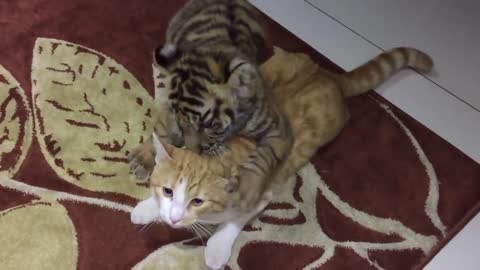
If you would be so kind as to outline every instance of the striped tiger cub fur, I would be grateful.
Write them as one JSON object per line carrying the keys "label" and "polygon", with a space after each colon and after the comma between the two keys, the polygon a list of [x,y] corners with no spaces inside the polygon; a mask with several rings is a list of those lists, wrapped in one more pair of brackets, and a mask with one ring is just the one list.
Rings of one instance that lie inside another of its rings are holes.
{"label": "striped tiger cub fur", "polygon": [[[428,72],[432,69],[433,63],[429,56],[413,48],[397,48],[382,54],[366,64],[342,75],[330,73],[317,65],[305,54],[291,53],[276,48],[273,57],[261,66],[261,72],[271,90],[274,101],[287,116],[291,125],[294,142],[292,149],[282,165],[276,168],[274,177],[265,178],[265,189],[230,189],[236,180],[235,168],[246,161],[250,153],[255,151],[255,143],[248,139],[237,137],[227,142],[228,147],[218,156],[199,155],[190,151],[163,144],[155,138],[154,143],[146,152],[152,151],[156,163],[150,181],[152,195],[134,208],[131,214],[131,221],[136,224],[148,224],[159,220],[175,228],[185,228],[192,227],[194,231],[208,224],[220,225],[207,242],[204,252],[205,262],[210,269],[221,269],[229,261],[231,252],[237,238],[248,221],[258,215],[279,191],[285,189],[283,183],[310,160],[317,149],[332,141],[341,131],[348,121],[349,113],[345,98],[362,94],[382,82],[402,68],[409,66],[423,72]],[[245,211],[237,211],[250,203],[244,197],[242,192],[262,194],[262,199],[256,206]]]}
{"label": "striped tiger cub fur", "polygon": [[263,32],[255,17],[256,10],[245,0],[190,0],[176,15],[171,21],[167,30],[166,43],[155,50],[155,61],[158,66],[167,70],[168,92],[169,105],[179,127],[171,130],[178,130],[178,134],[171,134],[178,145],[183,144],[192,150],[207,154],[217,154],[222,151],[226,141],[234,135],[241,135],[255,140],[259,146],[249,161],[241,169],[241,175],[249,180],[251,186],[263,184],[262,178],[268,176],[271,172],[289,153],[292,142],[289,124],[285,117],[271,102],[258,68],[259,52],[263,47]]}
{"label": "striped tiger cub fur", "polygon": [[[267,178],[258,185],[251,185],[250,181],[243,179],[239,179],[236,191],[239,195],[239,204],[243,207],[249,208],[256,203],[249,196],[261,196],[267,192],[273,183],[288,178],[306,163],[318,148],[333,140],[343,128],[350,116],[344,98],[360,95],[378,86],[400,70],[409,67],[424,72],[429,72],[433,66],[431,58],[426,54],[416,49],[401,47],[383,53],[361,66],[342,74],[331,73],[315,65],[307,55],[287,53],[277,49],[276,54],[261,67],[262,75],[267,85],[272,92],[272,100],[287,116],[292,129],[294,141],[292,149],[284,162],[274,170],[274,177]],[[131,172],[138,179],[147,178],[155,166],[154,158],[155,154],[153,145],[150,140],[132,151],[129,158],[131,162]],[[245,147],[234,139],[228,141],[226,149],[217,159],[228,168],[238,167],[228,155],[239,157],[235,160],[245,160],[251,148]],[[168,131],[170,114],[164,113],[158,113],[159,120],[155,129],[157,134],[165,142],[169,142]]]}

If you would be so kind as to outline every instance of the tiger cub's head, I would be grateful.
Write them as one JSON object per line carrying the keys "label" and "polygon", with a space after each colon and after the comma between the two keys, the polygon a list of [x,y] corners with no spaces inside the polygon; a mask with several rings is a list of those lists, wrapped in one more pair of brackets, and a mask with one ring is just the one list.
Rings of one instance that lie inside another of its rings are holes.
{"label": "tiger cub's head", "polygon": [[182,52],[173,45],[168,44],[156,49],[154,55],[155,68],[161,69],[161,73],[166,74],[165,81],[170,109],[175,115],[184,144],[191,150],[198,152],[214,154],[221,150],[226,140],[243,128],[252,113],[253,105],[256,99],[257,88],[264,87],[259,72],[255,64],[241,57],[233,57],[229,60],[219,54],[213,55],[196,49],[192,49]]}

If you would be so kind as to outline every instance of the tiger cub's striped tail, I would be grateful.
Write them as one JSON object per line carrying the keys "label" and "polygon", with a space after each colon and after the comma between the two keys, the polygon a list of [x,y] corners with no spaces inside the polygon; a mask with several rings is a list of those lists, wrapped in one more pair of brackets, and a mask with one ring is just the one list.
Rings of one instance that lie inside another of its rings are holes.
{"label": "tiger cub's striped tail", "polygon": [[403,68],[410,67],[418,71],[427,73],[431,71],[433,67],[433,60],[425,53],[413,48],[399,47],[383,53],[368,62],[353,70],[338,76],[336,76],[340,83],[345,97],[349,97],[359,95],[366,92],[371,89],[375,88]]}

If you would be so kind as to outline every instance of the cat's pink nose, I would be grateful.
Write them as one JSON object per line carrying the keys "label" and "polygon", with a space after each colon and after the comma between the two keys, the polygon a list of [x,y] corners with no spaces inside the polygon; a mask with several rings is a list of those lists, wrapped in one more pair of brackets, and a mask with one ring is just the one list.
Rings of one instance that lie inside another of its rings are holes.
{"label": "cat's pink nose", "polygon": [[173,223],[174,225],[181,221],[181,218],[177,219],[171,218],[172,225]]}
{"label": "cat's pink nose", "polygon": [[182,220],[184,216],[184,211],[183,207],[175,206],[176,205],[172,206],[170,213],[170,219],[172,223],[173,224],[175,225],[176,224]]}

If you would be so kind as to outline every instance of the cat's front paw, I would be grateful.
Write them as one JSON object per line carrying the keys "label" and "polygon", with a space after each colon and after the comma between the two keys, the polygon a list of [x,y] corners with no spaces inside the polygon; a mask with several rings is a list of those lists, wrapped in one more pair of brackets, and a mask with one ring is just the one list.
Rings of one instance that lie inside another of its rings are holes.
{"label": "cat's front paw", "polygon": [[204,254],[205,260],[206,265],[211,269],[215,270],[222,269],[222,267],[228,263],[231,253],[232,246],[229,243],[229,239],[225,239],[221,234],[214,234],[208,241],[206,246]]}
{"label": "cat's front paw", "polygon": [[158,207],[157,203],[154,198],[149,198],[149,199],[142,201],[139,203],[137,205],[132,211],[130,217],[132,223],[135,224],[148,224],[158,219],[160,215],[159,207]]}

